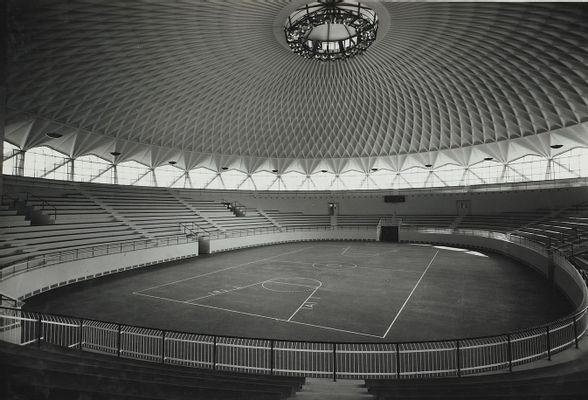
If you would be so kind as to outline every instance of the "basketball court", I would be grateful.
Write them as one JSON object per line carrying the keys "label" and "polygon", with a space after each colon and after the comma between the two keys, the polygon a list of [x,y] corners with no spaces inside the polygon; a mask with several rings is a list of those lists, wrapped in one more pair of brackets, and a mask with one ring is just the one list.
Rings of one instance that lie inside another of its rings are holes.
{"label": "basketball court", "polygon": [[353,242],[314,242],[271,246],[200,257],[169,265],[114,276],[49,293],[38,304],[46,304],[43,310],[95,319],[117,316],[119,322],[170,329],[227,335],[317,340],[378,341],[419,340],[486,335],[540,324],[564,315],[571,310],[563,295],[553,290],[543,278],[532,270],[500,255],[441,246]]}

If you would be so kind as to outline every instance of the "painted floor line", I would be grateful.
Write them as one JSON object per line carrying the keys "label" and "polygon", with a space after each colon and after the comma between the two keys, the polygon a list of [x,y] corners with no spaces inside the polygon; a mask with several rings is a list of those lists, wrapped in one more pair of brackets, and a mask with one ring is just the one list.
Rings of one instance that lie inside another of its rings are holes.
{"label": "painted floor line", "polygon": [[428,270],[432,264],[436,257],[439,252],[439,250],[438,249],[423,272],[408,296],[401,307],[397,313],[395,317],[382,337],[383,338],[385,338],[398,318],[405,307],[418,286]]}
{"label": "painted floor line", "polygon": [[190,302],[199,300],[228,293],[233,292],[257,285],[262,284],[267,281],[263,280],[265,281],[258,282],[251,284],[243,286],[236,287],[232,289],[222,290],[221,290],[217,293],[211,293],[207,295],[192,299],[186,300],[184,301],[189,302]]}
{"label": "painted floor line", "polygon": [[215,274],[220,272],[237,268],[259,262],[270,260],[274,258],[279,257],[286,255],[295,253],[312,248],[314,246],[311,246],[296,250],[257,260],[256,260],[241,264],[202,274],[182,279],[167,283],[154,286],[144,289],[137,291],[136,293],[147,291],[158,288],[167,286],[186,281],[206,276]]}
{"label": "painted floor line", "polygon": [[306,303],[316,292],[322,285],[322,281],[321,284],[313,290],[309,296],[305,299],[294,313],[288,318],[288,322],[292,320],[292,319],[298,312]]}
{"label": "painted floor line", "polygon": [[[312,288],[317,288],[317,286],[308,285],[302,284],[293,283],[277,281],[278,280],[270,280],[272,279],[265,281],[266,282],[281,284],[293,286],[298,286]],[[322,283],[321,284],[322,286]]]}
{"label": "painted floor line", "polygon": [[229,309],[208,305],[196,303],[191,303],[179,300],[161,297],[138,292],[133,292],[134,295],[144,296],[161,300],[184,304],[192,306],[196,306],[234,313],[255,317],[257,317],[282,322],[313,327],[321,329],[329,330],[352,334],[374,338],[381,339],[381,337],[377,335],[367,333],[359,332],[337,328],[291,320],[287,320],[282,318],[268,316],[260,314],[251,313]]}
{"label": "painted floor line", "polygon": [[301,262],[297,261],[281,260],[274,260],[280,262],[295,264],[308,265],[312,265],[315,263]]}

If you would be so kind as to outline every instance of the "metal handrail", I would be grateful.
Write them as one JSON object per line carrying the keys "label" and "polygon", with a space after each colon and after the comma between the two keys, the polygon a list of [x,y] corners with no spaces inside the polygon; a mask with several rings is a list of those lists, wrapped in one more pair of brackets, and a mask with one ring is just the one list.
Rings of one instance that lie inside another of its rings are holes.
{"label": "metal handrail", "polygon": [[[41,210],[43,211],[47,209],[51,209],[55,221],[57,218],[57,207],[46,200],[34,194],[27,191],[22,192],[18,192],[7,194],[2,194],[2,203],[4,203],[4,198],[9,198],[13,203],[13,208],[17,207],[16,206],[16,202],[21,201],[27,202],[31,200],[31,198],[37,199],[41,201]],[[20,195],[24,195],[24,200],[21,199]],[[18,197],[11,197],[15,195]]]}
{"label": "metal handrail", "polygon": [[297,232],[346,230],[371,230],[375,227],[362,225],[339,227],[328,225],[311,225],[307,226],[284,226],[278,227],[274,226],[237,229],[229,229],[225,232],[221,231],[213,231],[209,233],[210,240],[224,239],[238,237],[252,236],[271,233]]}
{"label": "metal handrail", "polygon": [[192,222],[182,222],[178,223],[179,229],[185,234],[190,234],[197,238],[200,237],[209,235],[209,232],[205,229],[201,227],[195,222],[191,221]]}
{"label": "metal handrail", "polygon": [[[355,379],[381,377],[399,379],[409,377],[460,376],[503,369],[511,370],[515,366],[550,357],[555,353],[578,344],[588,328],[588,307],[583,303],[574,313],[547,324],[495,335],[410,342],[352,342],[306,341],[269,338],[247,338],[162,330],[157,328],[136,326],[96,320],[81,319],[70,316],[29,312],[9,307],[0,307],[6,313],[0,319],[9,327],[18,326],[14,331],[22,343],[47,342],[68,347],[74,346],[125,357],[191,366],[235,370],[244,372],[295,375],[344,377]],[[541,247],[530,240],[509,234],[482,230],[427,228],[407,228],[424,232],[469,234],[513,242],[537,251]],[[553,262],[561,266],[571,265],[563,253],[543,249],[540,253],[553,256]],[[43,336],[43,324],[69,331],[68,335]],[[272,360],[280,358],[281,367],[277,370],[265,363],[268,354]],[[175,335],[183,335],[171,352],[171,346],[165,346],[166,341],[174,340]],[[84,342],[63,342],[64,338],[79,338],[86,337]],[[1,329],[0,338],[6,337],[11,329]],[[193,346],[205,346],[201,352],[194,353]],[[100,334],[84,335],[84,329],[92,330]],[[251,352],[260,352],[264,357],[249,357]],[[96,324],[110,325],[110,328],[96,327]],[[116,348],[108,347],[107,343],[117,343]],[[211,362],[209,354],[216,354]],[[120,340],[124,333],[125,341]],[[244,364],[245,357],[250,361]],[[107,339],[98,339],[103,335]]]}
{"label": "metal handrail", "polygon": [[568,261],[566,253],[555,247],[546,248],[538,242],[533,241],[523,236],[519,236],[513,233],[507,233],[497,232],[479,229],[466,229],[436,228],[414,227],[409,227],[403,226],[402,230],[415,231],[425,233],[454,234],[461,234],[495,239],[513,243],[529,249],[546,257],[553,256],[565,260],[580,274],[588,287],[588,274],[576,266],[575,264]]}
{"label": "metal handrail", "polygon": [[[588,327],[587,307],[567,317],[542,326],[494,335],[410,342],[358,342],[308,341],[273,338],[248,338],[169,330],[63,315],[24,311],[14,307],[0,306],[1,340],[28,344],[44,342],[69,348],[85,349],[106,354],[170,364],[177,364],[200,368],[223,369],[254,373],[264,372],[270,375],[328,376],[353,379],[381,377],[402,379],[408,377],[460,376],[502,369],[512,370],[514,365],[520,365],[546,358],[551,359],[552,355],[578,344]],[[280,361],[280,369],[276,371],[273,364],[268,365],[267,358]],[[257,352],[261,357],[250,357],[252,352]],[[200,351],[194,353],[194,346],[200,346]],[[173,342],[175,346],[165,346],[166,342]],[[49,336],[47,326],[52,326]],[[336,359],[344,359],[341,364]]]}
{"label": "metal handrail", "polygon": [[0,199],[1,199],[0,202],[3,206],[7,201],[6,200],[6,199],[10,200],[7,202],[10,203],[13,205],[9,208],[16,208],[16,202],[19,201],[19,198],[12,197],[12,196],[6,193],[3,193]]}
{"label": "metal handrail", "polygon": [[192,241],[184,235],[176,235],[154,239],[128,240],[95,245],[77,247],[73,249],[54,251],[35,256],[29,257],[1,267],[0,272],[0,281],[18,274],[41,268],[66,262],[112,254],[117,254],[129,251],[141,250],[154,247],[162,247],[188,243]]}
{"label": "metal handrail", "polygon": [[30,199],[30,198],[34,198],[40,200],[41,202],[41,210],[45,210],[45,207],[52,208],[53,212],[54,220],[58,219],[57,218],[57,207],[50,203],[46,200],[36,195],[29,192],[24,192],[26,195],[26,199],[27,203]]}

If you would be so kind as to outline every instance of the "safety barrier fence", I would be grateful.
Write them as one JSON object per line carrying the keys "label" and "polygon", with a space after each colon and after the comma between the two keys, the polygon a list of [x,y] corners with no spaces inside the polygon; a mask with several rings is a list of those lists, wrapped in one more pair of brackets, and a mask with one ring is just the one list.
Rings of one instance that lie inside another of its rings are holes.
{"label": "safety barrier fence", "polygon": [[370,230],[375,231],[375,226],[347,226],[343,228],[340,228],[329,225],[310,225],[308,226],[303,226],[295,227],[291,226],[277,227],[263,227],[251,228],[228,230],[224,232],[218,231],[209,232],[208,236],[204,237],[213,240],[240,237],[269,234],[291,232],[319,232],[343,230],[350,231],[363,231]]}
{"label": "safety barrier fence", "polygon": [[404,231],[415,231],[421,233],[446,234],[473,236],[495,239],[513,243],[530,249],[542,255],[547,256],[549,251],[541,244],[522,236],[518,236],[515,234],[492,231],[480,229],[465,229],[439,228],[417,227],[413,227],[402,225],[401,229]]}
{"label": "safety barrier fence", "polygon": [[[328,226],[285,227],[281,228],[273,227],[265,227],[231,230],[225,232],[217,231],[209,232],[200,228],[194,223],[179,223],[179,228],[183,235],[171,236],[160,238],[114,242],[46,253],[39,255],[25,258],[12,264],[0,268],[0,281],[15,275],[32,270],[66,262],[113,254],[139,250],[183,244],[194,241],[200,238],[214,240],[265,234],[291,232],[302,232],[333,231],[339,228]],[[372,225],[340,228],[346,230],[373,230]]]}
{"label": "safety barrier fence", "polygon": [[565,265],[571,270],[575,269],[579,272],[585,282],[588,284],[588,274],[571,263],[567,258],[567,253],[557,248],[547,248],[542,244],[534,241],[528,238],[511,233],[506,233],[477,229],[461,229],[439,228],[409,227],[402,225],[402,231],[415,231],[421,233],[448,234],[452,234],[490,238],[510,242],[529,249],[545,257],[552,257],[554,262],[560,265]]}
{"label": "safety barrier fence", "polygon": [[511,370],[516,366],[547,358],[567,348],[576,346],[588,328],[588,314],[586,308],[564,319],[558,320],[547,325],[499,335],[448,340],[388,343],[316,342],[258,338],[243,338],[172,331],[57,315],[32,312],[10,307],[0,307],[0,340],[25,345],[52,345],[113,355],[118,357],[191,367],[243,372],[260,374],[357,379],[376,378],[399,379],[426,377],[461,376],[499,370]]}
{"label": "safety barrier fence", "polygon": [[188,243],[193,241],[194,239],[182,235],[151,239],[123,241],[108,243],[52,252],[26,258],[8,266],[0,268],[0,280],[6,279],[14,275],[57,264],[78,260],[107,255],[147,249],[155,247],[163,247]]}

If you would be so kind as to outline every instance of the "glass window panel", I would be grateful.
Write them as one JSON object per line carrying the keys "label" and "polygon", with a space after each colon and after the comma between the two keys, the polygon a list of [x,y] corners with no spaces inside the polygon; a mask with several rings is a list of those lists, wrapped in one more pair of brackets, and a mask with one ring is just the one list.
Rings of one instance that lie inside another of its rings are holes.
{"label": "glass window panel", "polygon": [[373,183],[379,188],[383,189],[387,189],[392,187],[392,182],[396,173],[392,171],[388,170],[379,169],[378,171],[371,172],[370,176]]}
{"label": "glass window panel", "polygon": [[221,173],[223,184],[224,182],[224,189],[237,189],[240,184],[247,178],[247,174],[243,172],[235,170],[229,170]]}
{"label": "glass window panel", "polygon": [[257,190],[257,188],[254,182],[251,177],[252,176],[248,176],[239,186],[238,189],[241,190]]}
{"label": "glass window panel", "polygon": [[3,145],[3,160],[7,160],[3,162],[3,174],[12,175],[16,175],[17,173],[16,169],[17,165],[16,162],[18,158],[14,155],[20,151],[18,147],[4,140]]}
{"label": "glass window panel", "polygon": [[67,180],[68,165],[67,164],[68,157],[64,154],[56,151],[48,147],[39,147],[25,152],[24,173],[25,176],[36,177],[42,177],[48,179]]}
{"label": "glass window panel", "polygon": [[97,183],[113,183],[113,169],[111,168],[112,164],[108,161],[94,155],[87,155],[76,158],[74,162],[74,180],[78,181],[87,182],[91,181]]}
{"label": "glass window panel", "polygon": [[[274,183],[277,179],[277,174],[266,171],[261,171],[256,173],[252,174],[252,178],[254,183],[258,190],[267,190],[272,187]],[[275,190],[277,189],[272,189]]]}
{"label": "glass window panel", "polygon": [[127,161],[117,165],[117,170],[118,184],[125,185],[129,185],[133,184],[142,176],[149,171],[148,167],[142,164],[135,161]]}
{"label": "glass window panel", "polygon": [[347,189],[357,190],[361,189],[365,179],[365,174],[355,171],[352,171],[340,174],[340,178],[344,183]]}
{"label": "glass window panel", "polygon": [[467,184],[464,180],[464,172],[465,168],[463,166],[449,165],[445,165],[434,169],[435,176],[430,178],[427,182],[427,187],[457,186]]}
{"label": "glass window panel", "polygon": [[223,177],[221,173],[217,173],[215,177],[207,184],[206,189],[225,189],[225,187]]}
{"label": "glass window panel", "polygon": [[498,183],[502,181],[502,175],[504,168],[504,164],[491,160],[485,160],[470,166],[470,171],[474,174],[481,178],[484,181],[481,183],[489,184]]}
{"label": "glass window panel", "polygon": [[193,188],[205,188],[211,181],[217,177],[217,172],[209,169],[200,167],[200,168],[193,169],[189,171],[190,180]]}
{"label": "glass window panel", "polygon": [[310,179],[312,180],[313,184],[311,188],[306,190],[329,190],[333,181],[335,177],[335,174],[330,172],[319,172],[312,174]]}
{"label": "glass window panel", "polygon": [[282,175],[282,182],[284,186],[284,190],[299,190],[303,183],[306,177],[305,175],[297,172],[290,172]]}
{"label": "glass window panel", "polygon": [[154,172],[156,177],[157,185],[161,187],[168,187],[175,183],[179,178],[181,178],[185,171],[175,166],[169,165],[166,165],[155,168]]}
{"label": "glass window panel", "polygon": [[276,180],[273,181],[269,187],[267,187],[267,190],[274,190],[276,191],[285,190],[286,187],[284,181],[283,181],[281,176],[278,176]]}
{"label": "glass window panel", "polygon": [[[426,181],[429,174],[429,171],[426,169],[418,167],[414,167],[401,172],[401,178],[404,178],[405,183],[409,187],[415,188],[419,188],[424,187]],[[403,187],[408,187],[406,186],[400,186]],[[402,183],[402,180],[399,181]]]}

